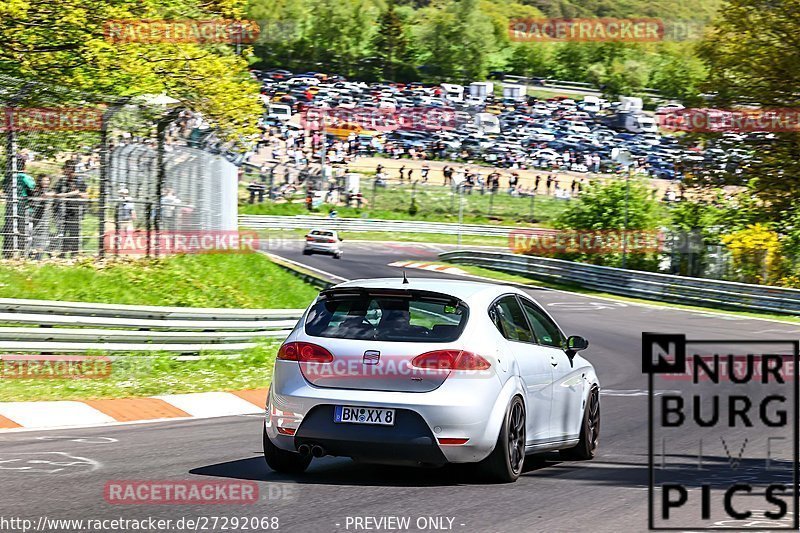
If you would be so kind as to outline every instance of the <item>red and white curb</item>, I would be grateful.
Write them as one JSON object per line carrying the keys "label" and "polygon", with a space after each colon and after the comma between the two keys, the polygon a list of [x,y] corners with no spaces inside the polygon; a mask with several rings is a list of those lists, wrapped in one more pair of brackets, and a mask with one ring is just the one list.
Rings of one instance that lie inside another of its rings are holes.
{"label": "red and white curb", "polygon": [[162,395],[153,397],[68,401],[0,402],[0,432],[30,429],[49,429],[71,427],[85,427],[124,423],[177,419],[208,418],[237,415],[258,414],[264,412],[267,388],[226,392],[210,392]]}
{"label": "red and white curb", "polygon": [[461,269],[453,266],[439,263],[408,261],[399,261],[388,264],[388,266],[434,271],[456,275],[465,275],[468,273]]}

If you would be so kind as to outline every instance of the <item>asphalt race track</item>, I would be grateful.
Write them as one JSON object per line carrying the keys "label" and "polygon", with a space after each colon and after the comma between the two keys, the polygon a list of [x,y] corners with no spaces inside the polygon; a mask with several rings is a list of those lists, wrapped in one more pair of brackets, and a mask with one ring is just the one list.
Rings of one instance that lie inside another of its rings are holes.
{"label": "asphalt race track", "polygon": [[[469,532],[646,531],[648,503],[647,377],[641,373],[641,334],[645,331],[686,334],[689,339],[798,339],[800,325],[630,304],[550,290],[530,290],[531,294],[554,315],[568,334],[583,334],[592,344],[585,354],[596,366],[603,387],[600,456],[589,463],[559,462],[557,453],[529,462],[517,484],[493,485],[477,482],[469,469],[450,467],[434,470],[364,465],[342,458],[317,458],[304,476],[283,477],[268,471],[261,455],[261,417],[249,416],[38,432],[16,432],[0,435],[0,516],[61,518],[171,518],[207,516],[279,517],[279,532],[377,531],[377,522],[363,522],[359,529],[353,517],[410,516],[410,531],[433,531],[438,523],[447,530]],[[112,505],[104,499],[104,485],[111,480],[175,480],[180,479],[252,480],[258,482],[260,501],[250,505]],[[401,276],[400,269],[386,265],[397,260],[435,260],[440,245],[346,243],[341,261],[325,256],[303,257],[298,246],[272,252],[346,278]],[[670,452],[682,452],[689,458],[697,454],[697,437],[687,432],[670,441]],[[725,518],[716,507],[708,520],[694,519],[694,527],[720,525]],[[422,276],[450,277],[440,273],[408,270],[409,280]],[[728,434],[737,454],[743,435],[732,429]],[[770,509],[760,497],[749,508]],[[697,503],[692,499],[685,512],[697,514]],[[748,496],[736,500],[746,508]],[[442,523],[426,519],[444,517]],[[789,526],[791,514],[783,520]]]}

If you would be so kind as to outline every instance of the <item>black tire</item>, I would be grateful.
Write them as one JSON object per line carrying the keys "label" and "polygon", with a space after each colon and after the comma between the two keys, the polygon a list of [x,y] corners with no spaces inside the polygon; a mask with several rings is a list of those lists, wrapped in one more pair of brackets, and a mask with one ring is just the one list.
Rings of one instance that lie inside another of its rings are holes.
{"label": "black tire", "polygon": [[273,470],[280,473],[297,474],[304,472],[307,468],[312,460],[312,456],[304,457],[297,453],[286,451],[275,446],[270,440],[266,433],[266,429],[263,430],[263,445],[264,455],[267,465]]}
{"label": "black tire", "polygon": [[304,249],[302,253],[304,255],[311,255],[311,252],[305,249]]}
{"label": "black tire", "polygon": [[599,392],[597,388],[593,387],[587,399],[587,404],[584,410],[584,415],[578,444],[575,447],[559,451],[561,458],[568,460],[590,460],[594,458],[598,449],[600,430],[600,409]]}
{"label": "black tire", "polygon": [[342,255],[342,253],[338,253],[334,254],[335,259],[341,259]]}
{"label": "black tire", "polygon": [[524,465],[526,436],[525,429],[526,420],[524,403],[519,396],[515,396],[510,402],[494,449],[490,455],[480,463],[481,468],[492,481],[503,483],[515,482],[521,474]]}

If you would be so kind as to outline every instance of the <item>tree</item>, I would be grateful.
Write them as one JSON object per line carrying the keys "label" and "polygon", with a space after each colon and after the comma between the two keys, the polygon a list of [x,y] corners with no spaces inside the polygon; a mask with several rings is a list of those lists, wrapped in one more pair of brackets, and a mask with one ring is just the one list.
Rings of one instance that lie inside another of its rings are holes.
{"label": "tree", "polygon": [[555,76],[559,79],[574,81],[587,81],[586,71],[589,50],[587,43],[573,42],[568,42],[563,44],[556,44],[557,48],[554,56],[555,72]]}
{"label": "tree", "polygon": [[699,88],[705,78],[706,72],[705,66],[699,58],[694,55],[694,48],[682,47],[664,48],[656,56],[653,62],[650,78],[649,86],[659,91],[668,97],[679,99],[689,104],[698,101]]}
{"label": "tree", "polygon": [[525,43],[519,43],[512,47],[512,52],[508,62],[508,67],[512,73],[528,77],[544,77],[551,76],[554,70],[554,66],[550,57],[550,53],[547,45],[540,45]]}
{"label": "tree", "polygon": [[239,0],[224,0],[208,3],[192,0],[63,0],[55,3],[29,2],[0,2],[0,73],[53,86],[62,86],[86,94],[124,96],[165,92],[201,112],[231,139],[256,132],[254,120],[261,112],[257,85],[247,73],[247,60],[227,44],[160,43],[110,42],[104,33],[107,21],[175,18],[180,19],[242,19],[243,2]]}
{"label": "tree", "polygon": [[[632,179],[629,184],[628,198],[626,203],[626,184],[624,180],[614,180],[603,183],[598,181],[591,182],[577,200],[571,201],[570,208],[561,213],[555,221],[555,227],[564,230],[573,230],[609,237],[615,235],[625,227],[626,209],[627,202],[627,231],[655,231],[659,225],[659,203],[654,199],[650,188],[642,180]],[[586,253],[557,254],[560,258],[595,264],[615,266],[621,265],[622,254],[618,252],[602,253]],[[629,253],[627,261],[627,267],[650,270],[657,267],[657,258],[655,253]]]}
{"label": "tree", "polygon": [[[797,52],[800,32],[800,4],[795,0],[729,0],[722,10],[714,32],[710,33],[701,44],[699,52],[707,66],[709,74],[706,89],[715,93],[712,105],[725,107],[746,104],[757,104],[765,108],[785,108],[796,109],[800,101],[800,56]],[[753,180],[753,192],[767,205],[767,213],[772,220],[778,220],[795,204],[800,184],[800,134],[793,132],[778,133],[766,142],[748,141],[758,154],[743,171],[741,176],[731,175],[729,181],[736,184]],[[709,180],[712,176],[700,176]]]}
{"label": "tree", "polygon": [[782,248],[779,234],[764,224],[755,224],[746,228],[723,236],[722,241],[732,253],[734,269],[739,281],[751,283],[771,284],[782,277]]}
{"label": "tree", "polygon": [[418,12],[420,24],[420,46],[425,64],[429,67],[433,75],[449,79],[467,80],[484,79],[488,71],[489,59],[491,54],[496,48],[495,28],[492,22],[481,10],[479,0],[444,0]]}
{"label": "tree", "polygon": [[388,7],[378,19],[379,29],[373,40],[373,45],[376,55],[381,61],[383,78],[395,81],[398,68],[405,62],[408,49],[408,45],[402,20],[395,9],[394,1],[390,1]]}

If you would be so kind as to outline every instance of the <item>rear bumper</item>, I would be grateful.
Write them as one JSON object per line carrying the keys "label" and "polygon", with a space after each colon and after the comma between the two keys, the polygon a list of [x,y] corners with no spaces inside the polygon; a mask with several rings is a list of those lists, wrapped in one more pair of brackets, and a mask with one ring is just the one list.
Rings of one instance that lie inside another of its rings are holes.
{"label": "rear bumper", "polygon": [[327,455],[354,457],[364,460],[385,463],[443,465],[448,461],[441,451],[432,432],[420,415],[412,411],[402,409],[395,411],[395,424],[391,426],[375,426],[334,423],[334,405],[319,405],[311,410],[304,418],[294,437],[294,442],[297,447],[303,444],[323,446]]}
{"label": "rear bumper", "polygon": [[319,253],[323,253],[334,254],[341,253],[340,247],[336,244],[321,243],[317,243],[307,242],[305,245],[305,250]]}
{"label": "rear bumper", "polygon": [[[295,452],[301,444],[320,444],[329,454],[368,459],[378,462],[404,462],[439,464],[446,462],[464,463],[480,461],[490,454],[494,447],[508,400],[501,392],[504,388],[496,376],[480,379],[459,379],[452,376],[434,391],[414,393],[315,387],[306,381],[295,362],[277,361],[267,407],[266,433],[277,447]],[[333,423],[335,405],[374,407],[396,409],[396,426],[381,426]],[[468,439],[465,444],[439,445],[438,438],[453,438]],[[287,427],[294,434],[286,434]],[[277,432],[280,426],[285,433]]]}

